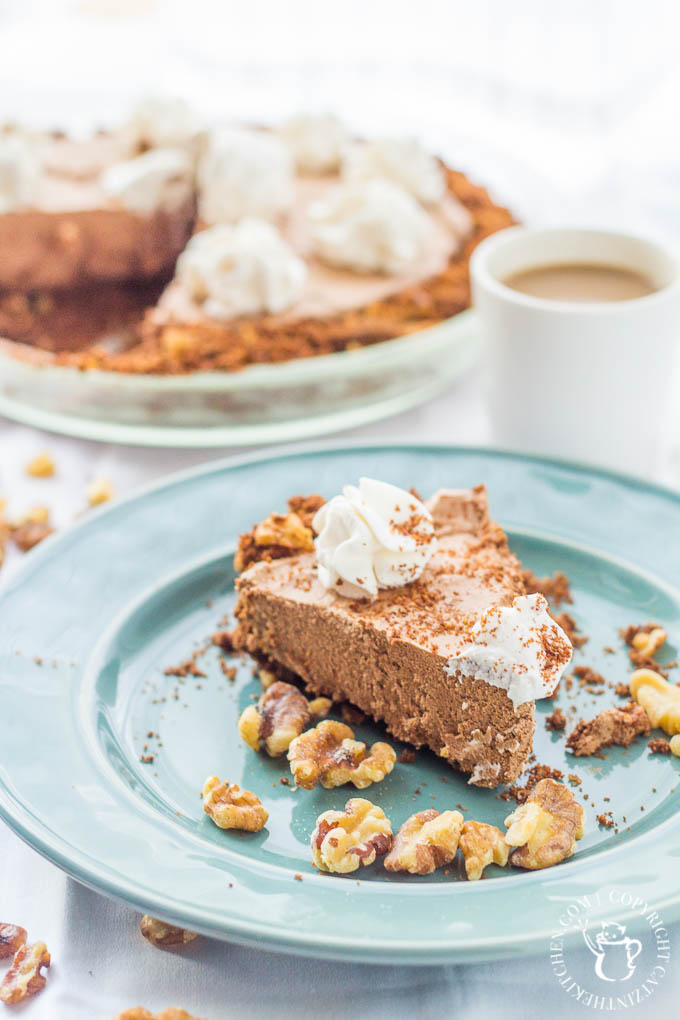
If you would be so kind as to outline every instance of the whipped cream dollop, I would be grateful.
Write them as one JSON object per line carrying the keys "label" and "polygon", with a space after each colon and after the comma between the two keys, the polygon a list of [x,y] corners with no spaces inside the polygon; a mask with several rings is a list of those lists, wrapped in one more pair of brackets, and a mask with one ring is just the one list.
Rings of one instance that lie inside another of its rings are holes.
{"label": "whipped cream dollop", "polygon": [[40,184],[44,175],[43,164],[30,139],[18,132],[11,131],[0,135],[0,213],[10,212],[32,206],[36,201]]}
{"label": "whipped cream dollop", "polygon": [[134,106],[123,129],[133,149],[146,148],[180,148],[194,144],[201,130],[201,125],[196,111],[183,99],[155,96],[148,96]]}
{"label": "whipped cream dollop", "polygon": [[425,505],[410,493],[396,486],[377,480],[361,478],[358,487],[345,485],[342,492],[320,508],[313,520],[319,579],[324,587],[350,598],[374,598],[379,590],[402,586],[417,579],[423,572],[437,545],[432,517]]}
{"label": "whipped cream dollop", "polygon": [[350,181],[369,179],[377,177],[388,178],[401,186],[422,203],[431,204],[441,202],[446,192],[446,180],[444,170],[440,162],[423,148],[416,138],[389,138],[373,140],[348,150],[343,163],[343,176]]}
{"label": "whipped cream dollop", "polygon": [[204,312],[212,318],[227,320],[239,315],[283,312],[301,297],[307,277],[307,266],[293,251],[271,223],[247,217],[236,225],[217,224],[194,235],[177,261],[176,277],[186,288],[192,299],[203,305]]}
{"label": "whipped cream dollop", "polygon": [[189,197],[193,178],[193,163],[188,154],[180,148],[152,149],[137,157],[114,164],[106,169],[100,176],[100,184],[104,194],[125,208],[140,214],[149,214],[159,207],[175,205]]}
{"label": "whipped cream dollop", "polygon": [[497,606],[482,612],[470,626],[465,646],[447,662],[446,671],[452,676],[459,670],[497,687],[505,689],[515,709],[521,704],[549,696],[553,693],[572,655],[572,646],[565,632],[550,616],[546,599],[540,594],[515,597],[511,606]]}
{"label": "whipped cream dollop", "polygon": [[349,139],[349,134],[346,128],[338,118],[329,113],[300,113],[288,119],[280,129],[279,134],[291,151],[298,171],[307,174],[325,174],[338,170],[341,164],[345,147]]}
{"label": "whipped cream dollop", "polygon": [[429,217],[409,193],[389,180],[377,178],[339,185],[322,198],[311,204],[308,211],[311,238],[316,254],[328,264],[365,273],[382,273],[397,275],[411,270],[424,253],[433,228]]}
{"label": "whipped cream dollop", "polygon": [[224,128],[212,133],[198,165],[199,215],[207,224],[234,223],[247,215],[270,220],[275,219],[290,209],[293,199],[294,164],[292,155],[281,139],[272,134],[245,128]]}

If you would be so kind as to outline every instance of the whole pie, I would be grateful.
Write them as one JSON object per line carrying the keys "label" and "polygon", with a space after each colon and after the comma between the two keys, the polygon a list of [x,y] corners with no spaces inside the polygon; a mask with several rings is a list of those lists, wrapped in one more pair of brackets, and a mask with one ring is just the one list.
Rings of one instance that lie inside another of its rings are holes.
{"label": "whole pie", "polygon": [[230,371],[258,362],[276,362],[352,349],[418,331],[463,311],[469,304],[468,258],[481,238],[512,223],[512,216],[463,175],[426,151],[414,139],[357,140],[331,115],[298,115],[277,128],[205,127],[182,103],[143,103],[123,128],[84,140],[5,129],[0,141],[0,335],[46,352],[43,359],[84,369],[167,374],[211,370]]}

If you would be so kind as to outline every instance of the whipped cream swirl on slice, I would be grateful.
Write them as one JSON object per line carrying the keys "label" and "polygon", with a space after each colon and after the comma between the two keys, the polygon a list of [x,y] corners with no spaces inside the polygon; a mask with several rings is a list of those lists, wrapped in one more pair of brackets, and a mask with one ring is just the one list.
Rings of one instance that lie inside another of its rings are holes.
{"label": "whipped cream swirl on slice", "polygon": [[234,223],[248,215],[273,221],[290,209],[293,199],[294,164],[291,153],[281,140],[272,134],[245,128],[224,128],[212,133],[198,167],[199,215],[207,224]]}
{"label": "whipped cream swirl on slice", "polygon": [[328,264],[365,273],[382,273],[398,275],[412,269],[424,252],[433,228],[430,218],[409,193],[389,180],[377,178],[340,185],[312,204],[308,210],[313,244],[316,254]]}
{"label": "whipped cream swirl on slice", "polygon": [[214,319],[227,320],[239,315],[251,315],[263,313],[278,314],[292,305],[302,296],[307,276],[307,266],[293,251],[271,223],[247,217],[235,226],[220,224],[208,228],[194,235],[177,261],[176,277],[186,288],[193,300],[201,303],[206,314]]}
{"label": "whipped cream swirl on slice", "polygon": [[35,203],[44,173],[43,165],[30,140],[19,132],[0,133],[0,213],[6,213],[29,207]]}
{"label": "whipped cream swirl on slice", "polygon": [[419,201],[426,204],[439,203],[446,193],[446,180],[444,170],[440,162],[423,148],[416,138],[410,138],[388,138],[371,141],[348,150],[343,165],[343,175],[347,180],[352,181],[381,177],[390,179],[408,191]]}
{"label": "whipped cream swirl on slice", "polygon": [[362,477],[358,486],[344,485],[342,495],[337,495],[319,509],[312,522],[317,536],[314,541],[318,564],[318,576],[323,586],[347,597],[356,598],[377,597],[378,590],[402,586],[417,579],[423,572],[437,545],[432,517],[425,505],[410,493],[391,484]]}
{"label": "whipped cream swirl on slice", "polygon": [[470,626],[466,645],[447,662],[446,671],[451,677],[460,671],[493,685],[505,689],[515,709],[521,704],[549,696],[553,693],[572,655],[572,646],[565,632],[550,616],[546,599],[540,594],[515,597],[511,606],[497,606],[482,612]]}
{"label": "whipped cream swirl on slice", "polygon": [[305,174],[327,174],[339,169],[349,137],[348,131],[339,119],[329,113],[300,113],[285,121],[278,133],[292,152],[298,171]]}
{"label": "whipped cream swirl on slice", "polygon": [[153,149],[135,158],[117,163],[109,167],[101,174],[100,183],[103,193],[126,209],[141,214],[151,214],[156,208],[177,205],[190,196],[193,178],[193,164],[188,154],[179,148]]}
{"label": "whipped cream swirl on slice", "polygon": [[182,99],[156,96],[148,96],[135,105],[123,130],[133,148],[153,148],[184,147],[194,144],[201,130],[198,116],[192,107]]}

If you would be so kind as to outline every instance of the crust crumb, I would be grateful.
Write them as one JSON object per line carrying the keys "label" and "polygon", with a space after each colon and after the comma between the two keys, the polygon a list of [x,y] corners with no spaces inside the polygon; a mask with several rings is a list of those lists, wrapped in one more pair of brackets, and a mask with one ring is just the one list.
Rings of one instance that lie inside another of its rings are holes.
{"label": "crust crumb", "polygon": [[529,569],[524,569],[521,574],[528,594],[542,594],[553,606],[558,607],[564,602],[571,604],[573,600],[571,593],[570,579],[560,571],[556,571],[552,576],[538,577]]}
{"label": "crust crumb", "polygon": [[416,761],[417,757],[416,749],[408,748],[404,748],[399,756],[398,755],[397,761],[402,764],[412,764]]}
{"label": "crust crumb", "polygon": [[553,731],[563,731],[566,727],[566,717],[562,709],[556,708],[551,714],[546,717],[545,724],[546,729]]}
{"label": "crust crumb", "polygon": [[588,642],[589,638],[581,633],[575,619],[567,612],[565,611],[557,615],[553,614],[553,618],[564,631],[575,649],[580,649]]}
{"label": "crust crumb", "polygon": [[514,800],[519,804],[525,803],[530,796],[535,786],[544,779],[551,779],[557,782],[561,781],[565,775],[561,770],[539,763],[535,763],[528,769],[526,783],[522,786],[518,784],[508,787],[504,792],[500,794],[500,798],[505,801]]}
{"label": "crust crumb", "polygon": [[571,749],[575,756],[591,756],[612,745],[628,747],[638,735],[649,735],[651,727],[647,712],[632,701],[624,706],[606,709],[590,721],[581,720],[567,740],[567,747]]}

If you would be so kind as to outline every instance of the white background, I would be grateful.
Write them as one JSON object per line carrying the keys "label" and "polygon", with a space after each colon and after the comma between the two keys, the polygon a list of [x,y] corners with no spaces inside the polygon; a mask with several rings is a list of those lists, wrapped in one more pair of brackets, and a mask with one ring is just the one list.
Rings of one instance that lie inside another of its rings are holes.
{"label": "white background", "polygon": [[[415,131],[431,146],[487,185],[522,218],[540,224],[570,221],[639,230],[680,245],[679,8],[671,2],[505,0],[390,2],[379,0],[236,2],[125,0],[0,0],[0,116],[77,129],[116,121],[139,90],[185,95],[206,113],[272,120],[309,105],[334,109],[362,133]],[[472,967],[380,968],[304,961],[201,941],[176,954],[148,948],[136,932],[137,916],[68,881],[6,831],[0,831],[0,919],[28,926],[32,938],[46,939],[54,958],[48,989],[16,1014],[35,1020],[109,1020],[123,1008],[141,1002],[154,1010],[177,1004],[212,1020],[236,1017],[513,1017],[522,1015],[583,1016],[583,1006],[571,1006],[549,971],[548,951],[530,962]],[[57,524],[66,524],[83,508],[85,483],[97,473],[111,476],[120,494],[178,467],[208,459],[215,453],[132,450],[44,436],[0,420],[0,494],[17,514],[35,502],[49,502]],[[435,403],[385,424],[359,430],[351,435],[480,443],[490,439],[478,377],[473,373]],[[680,965],[676,964],[650,1006],[629,1011],[635,1017],[677,1011]],[[47,446],[58,461],[59,477],[46,483],[25,479],[22,468],[28,457]],[[679,484],[677,442],[675,457],[664,466],[664,481]],[[680,959],[680,927],[674,927],[674,948]]]}

